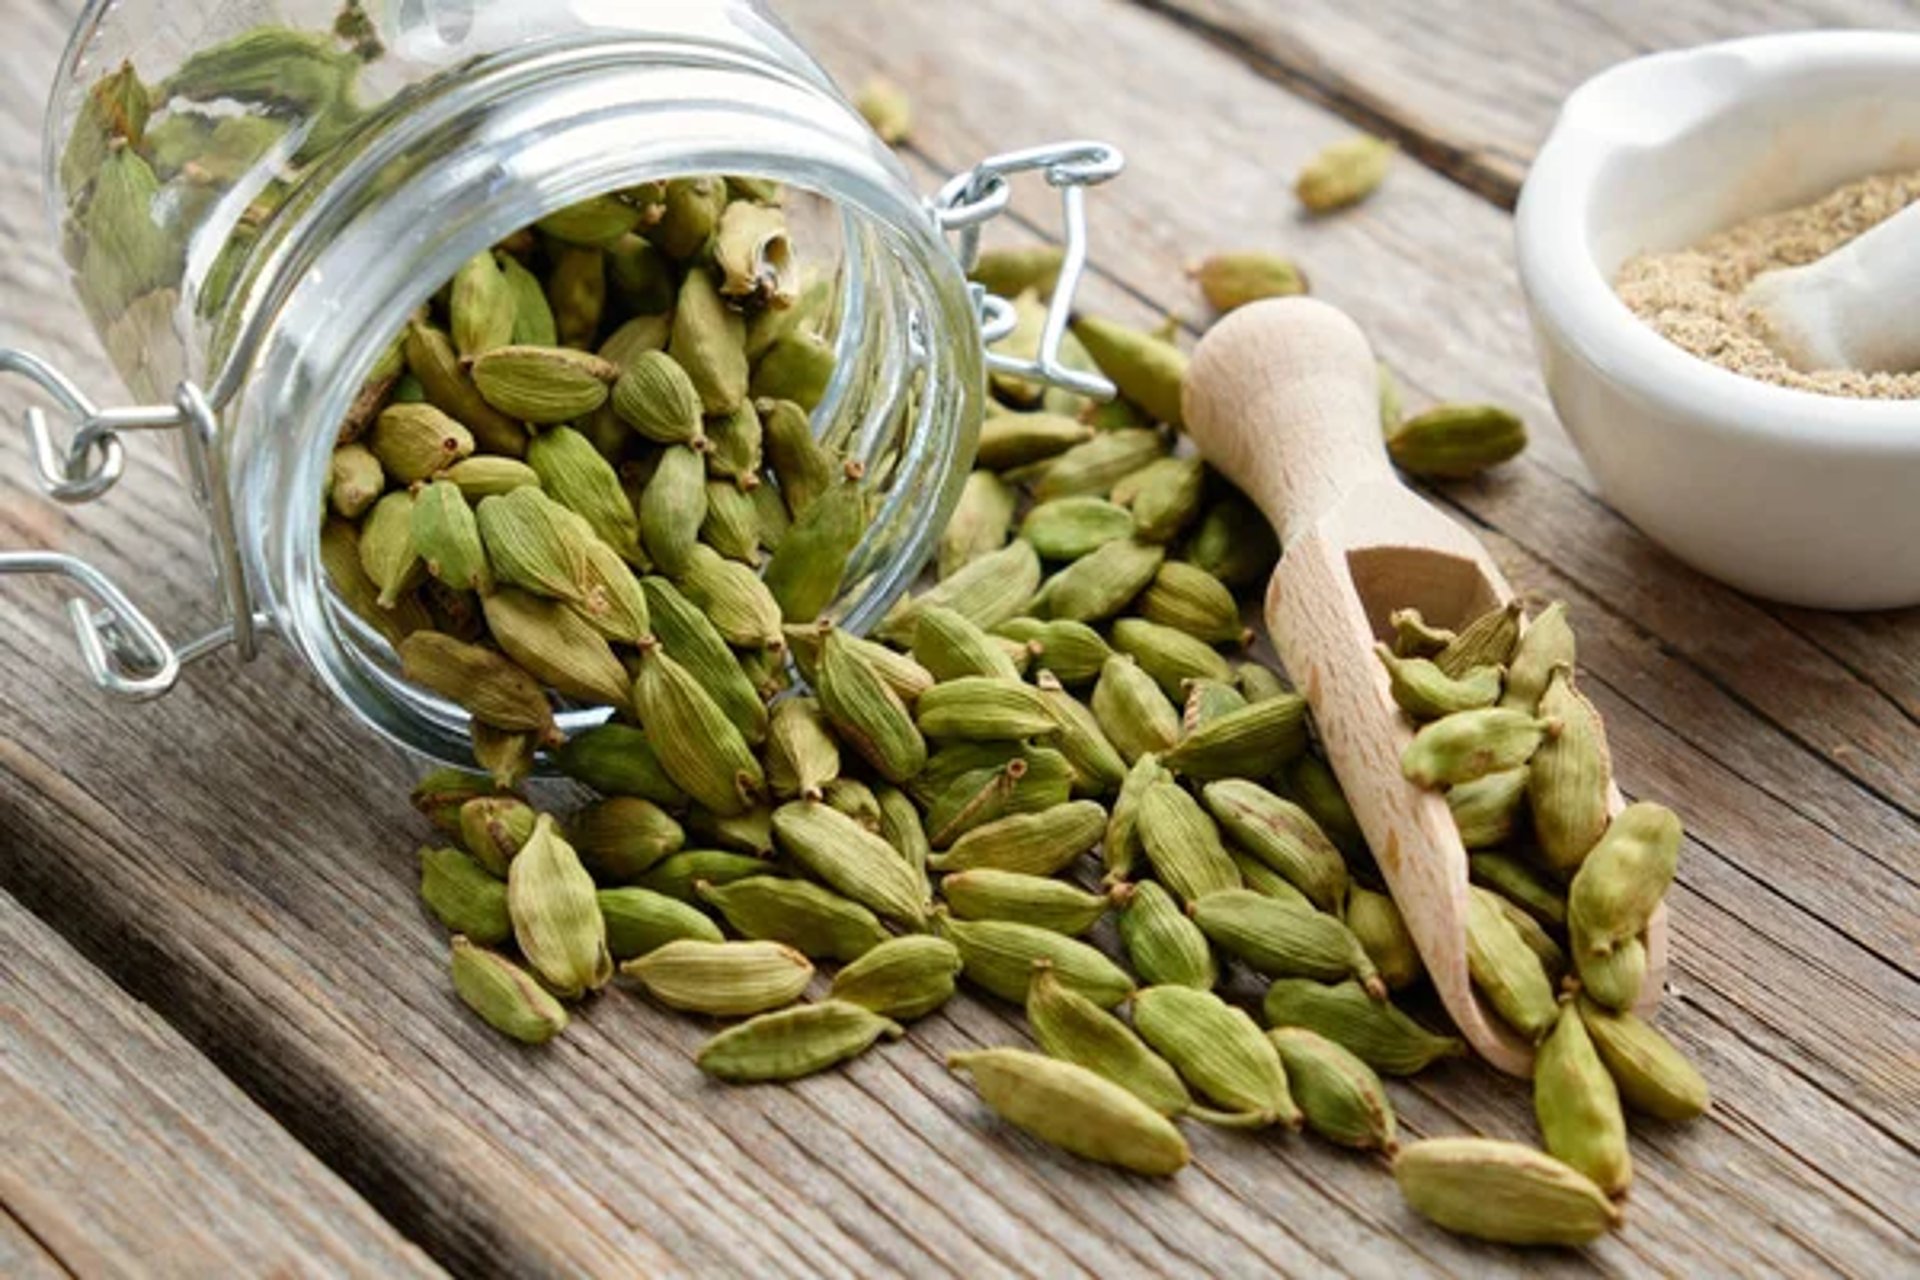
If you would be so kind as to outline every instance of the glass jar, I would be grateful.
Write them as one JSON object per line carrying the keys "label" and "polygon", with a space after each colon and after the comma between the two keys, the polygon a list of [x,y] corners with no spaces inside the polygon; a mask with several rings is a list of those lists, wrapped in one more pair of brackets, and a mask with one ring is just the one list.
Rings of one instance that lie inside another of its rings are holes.
{"label": "glass jar", "polygon": [[[0,553],[0,572],[61,573],[95,601],[73,606],[83,653],[101,685],[136,698],[165,692],[184,663],[230,644],[250,658],[259,633],[279,634],[359,716],[399,743],[451,762],[469,758],[464,713],[400,680],[390,648],[332,597],[319,563],[324,481],[339,422],[405,320],[471,257],[552,212],[596,195],[682,175],[716,173],[782,182],[792,191],[795,234],[838,282],[826,330],[838,368],[813,417],[815,433],[882,479],[880,504],[833,613],[856,630],[874,622],[917,575],[960,493],[985,405],[985,368],[1006,368],[1092,395],[1108,391],[1097,377],[1062,366],[1058,346],[1084,260],[1082,188],[1119,172],[1118,153],[1097,144],[1071,144],[989,160],[925,202],[897,160],[760,0],[397,0],[367,6],[335,0],[93,0],[77,24],[49,105],[45,151],[48,204],[77,293],[130,389],[153,407],[101,411],[58,372],[23,352],[0,352],[0,368],[36,380],[75,425],[62,443],[37,409],[27,412],[42,486],[69,503],[99,497],[121,473],[120,430],[177,428],[187,476],[207,515],[228,625],[177,652],[129,599],[83,561],[42,553]],[[965,282],[982,223],[1007,206],[1009,175],[1037,169],[1062,193],[1069,253],[1037,358],[982,353],[1013,326],[1012,307]]]}

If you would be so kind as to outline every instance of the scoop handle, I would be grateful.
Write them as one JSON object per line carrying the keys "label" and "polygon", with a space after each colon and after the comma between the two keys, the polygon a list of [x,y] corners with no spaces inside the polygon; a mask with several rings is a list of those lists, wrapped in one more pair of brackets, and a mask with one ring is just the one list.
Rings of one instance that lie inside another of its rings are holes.
{"label": "scoop handle", "polygon": [[1266,513],[1289,545],[1355,491],[1376,483],[1399,484],[1388,461],[1380,419],[1378,366],[1367,339],[1348,315],[1310,297],[1267,300],[1237,310],[1209,330],[1194,352],[1184,391],[1185,425],[1205,456]]}

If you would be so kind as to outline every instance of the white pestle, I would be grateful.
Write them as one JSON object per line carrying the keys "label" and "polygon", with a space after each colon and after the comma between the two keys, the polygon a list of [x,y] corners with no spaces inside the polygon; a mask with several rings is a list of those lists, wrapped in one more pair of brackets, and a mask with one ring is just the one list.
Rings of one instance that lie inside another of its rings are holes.
{"label": "white pestle", "polygon": [[1801,372],[1850,368],[1864,372],[1907,372],[1920,370],[1920,202],[1887,219],[1830,254],[1808,265],[1765,272],[1749,283],[1742,300],[1757,309],[1770,331],[1770,344]]}

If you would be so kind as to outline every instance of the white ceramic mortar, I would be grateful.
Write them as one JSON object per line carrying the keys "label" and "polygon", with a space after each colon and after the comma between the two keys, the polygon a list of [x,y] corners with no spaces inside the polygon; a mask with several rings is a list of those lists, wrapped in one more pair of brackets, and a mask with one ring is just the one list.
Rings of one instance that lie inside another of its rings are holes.
{"label": "white ceramic mortar", "polygon": [[1860,401],[1776,387],[1721,369],[1673,345],[1632,314],[1610,287],[1617,268],[1636,253],[1682,248],[1752,216],[1810,202],[1843,183],[1878,172],[1920,168],[1920,35],[1822,31],[1735,41],[1626,62],[1590,80],[1569,98],[1526,183],[1517,216],[1518,259],[1548,387],[1557,409],[1611,504],[1680,558],[1738,588],[1785,602],[1826,608],[1871,609],[1920,604],[1920,401]]}

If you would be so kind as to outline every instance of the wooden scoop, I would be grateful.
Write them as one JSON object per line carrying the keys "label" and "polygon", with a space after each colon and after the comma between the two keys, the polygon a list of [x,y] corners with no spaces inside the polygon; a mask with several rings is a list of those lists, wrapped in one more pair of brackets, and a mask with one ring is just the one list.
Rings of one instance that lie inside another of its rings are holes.
{"label": "wooden scoop", "polygon": [[[1266,618],[1278,654],[1312,708],[1322,741],[1436,988],[1463,1035],[1491,1064],[1517,1075],[1530,1075],[1533,1048],[1480,1003],[1470,984],[1465,946],[1469,883],[1467,856],[1443,796],[1406,780],[1399,761],[1415,729],[1391,698],[1388,676],[1373,647],[1391,635],[1388,617],[1396,609],[1415,607],[1433,624],[1455,628],[1511,599],[1513,592],[1478,540],[1399,481],[1388,460],[1379,415],[1377,364],[1365,336],[1343,312],[1309,298],[1289,298],[1243,307],[1209,331],[1194,357],[1185,388],[1186,427],[1208,460],[1259,505],[1278,530],[1285,551],[1268,595]],[[1654,1004],[1664,983],[1666,943],[1664,909],[1647,930],[1648,974],[1642,1003]]]}

